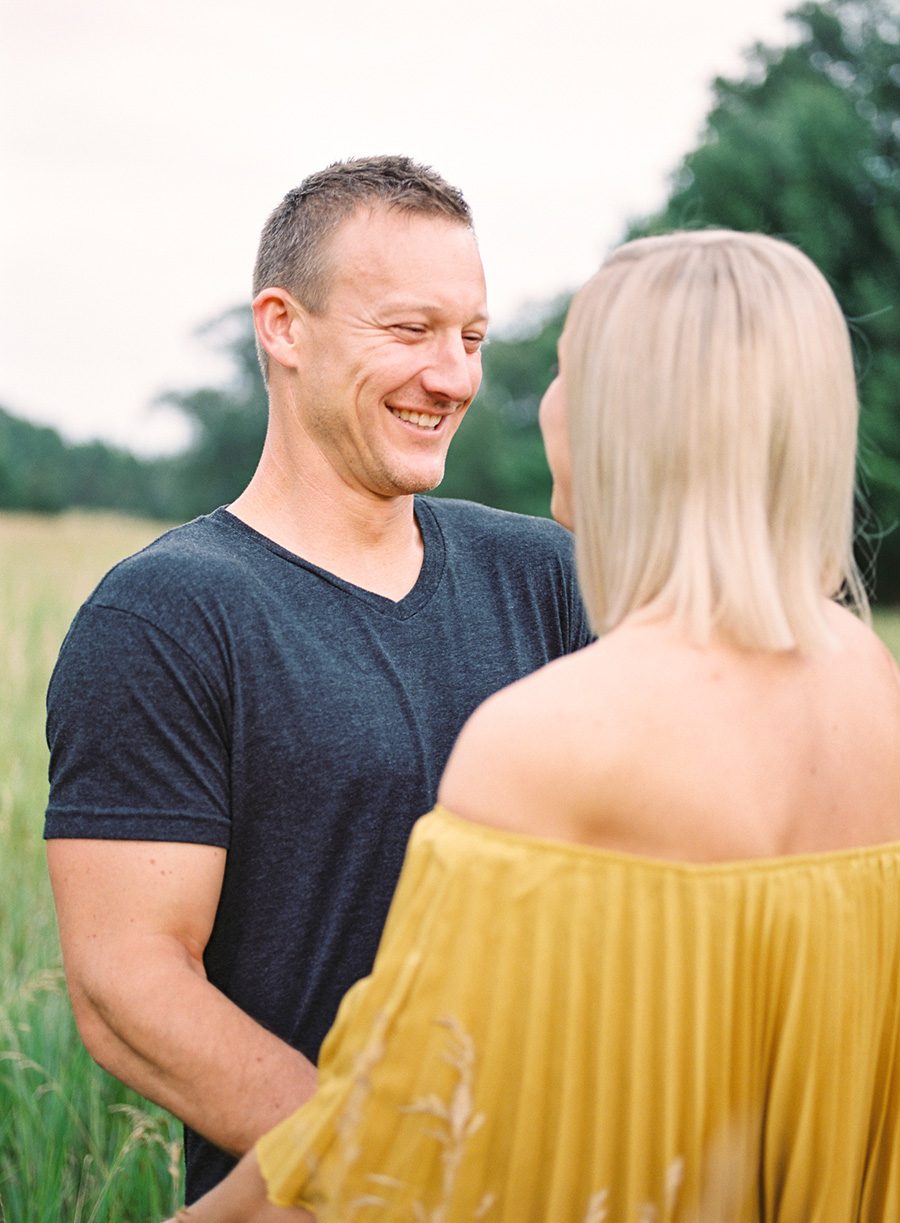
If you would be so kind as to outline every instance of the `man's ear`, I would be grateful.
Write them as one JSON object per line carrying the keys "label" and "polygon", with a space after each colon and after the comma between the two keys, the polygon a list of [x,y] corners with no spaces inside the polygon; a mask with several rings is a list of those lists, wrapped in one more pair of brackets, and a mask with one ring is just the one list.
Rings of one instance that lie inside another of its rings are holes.
{"label": "man's ear", "polygon": [[299,367],[299,341],[302,330],[302,317],[305,313],[302,307],[288,291],[277,287],[270,287],[262,290],[251,303],[258,340],[271,360],[285,367],[295,369]]}

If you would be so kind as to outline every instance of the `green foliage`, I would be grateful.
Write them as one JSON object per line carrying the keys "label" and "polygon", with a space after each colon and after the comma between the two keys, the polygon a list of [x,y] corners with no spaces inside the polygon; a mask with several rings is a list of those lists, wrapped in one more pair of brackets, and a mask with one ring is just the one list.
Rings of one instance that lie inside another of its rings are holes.
{"label": "green foliage", "polygon": [[172,509],[179,518],[191,518],[234,500],[251,478],[261,453],[267,425],[267,396],[257,361],[251,315],[245,308],[234,308],[205,326],[202,332],[214,346],[227,353],[232,363],[233,375],[227,387],[168,392],[160,401],[180,410],[187,418],[193,431],[192,443],[184,453],[171,460],[168,471]]}
{"label": "green foliage", "polygon": [[877,553],[877,593],[882,601],[900,601],[900,456],[900,53],[900,11],[891,0],[828,0],[823,4],[804,4],[791,14],[800,39],[783,50],[758,46],[749,54],[744,79],[715,81],[713,102],[699,146],[685,157],[675,177],[670,198],[661,213],[631,226],[629,237],[679,228],[717,226],[762,231],[786,238],[804,250],[826,274],[850,323],[856,352],[861,402],[860,481],[867,509],[861,516],[863,567]]}
{"label": "green foliage", "polygon": [[57,432],[52,428],[36,426],[20,420],[0,408],[0,508],[26,508],[44,512],[52,512],[61,509],[64,503],[59,476],[65,460],[65,445]]}
{"label": "green foliage", "polygon": [[479,397],[469,412],[450,450],[444,480],[437,491],[439,495],[478,501],[500,508],[542,516],[549,515],[551,480],[544,454],[537,417],[540,399],[553,374],[556,363],[556,346],[565,316],[566,302],[557,300],[542,316],[524,321],[517,332],[489,341],[484,350],[484,381]]}
{"label": "green foliage", "polygon": [[97,442],[68,445],[55,429],[21,420],[0,407],[0,508],[52,513],[74,506],[97,509],[115,509],[147,516],[164,517],[170,507],[166,494],[163,461],[142,460],[132,453]]}
{"label": "green foliage", "polygon": [[873,614],[873,625],[874,629],[896,660],[900,663],[900,611],[889,611],[876,609]]}

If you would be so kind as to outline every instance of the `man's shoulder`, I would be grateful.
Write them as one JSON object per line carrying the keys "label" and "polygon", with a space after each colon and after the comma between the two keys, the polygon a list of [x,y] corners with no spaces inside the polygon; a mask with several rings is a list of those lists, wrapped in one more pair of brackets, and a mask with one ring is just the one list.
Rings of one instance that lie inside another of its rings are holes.
{"label": "man's shoulder", "polygon": [[591,636],[578,590],[572,534],[554,521],[487,507],[476,503],[450,499],[425,498],[425,505],[432,514],[445,543],[447,568],[453,578],[446,585],[447,599],[459,598],[470,622],[480,606],[494,623],[501,605],[519,625],[525,625],[532,613],[538,616],[540,635],[549,629],[552,638],[544,662],[559,654],[572,652],[588,642]]}
{"label": "man's shoulder", "polygon": [[86,607],[105,607],[151,617],[154,611],[169,609],[185,599],[202,599],[206,593],[228,590],[234,583],[245,563],[238,538],[230,533],[220,510],[169,530],[137,552],[120,561],[104,577],[86,601]]}
{"label": "man's shoulder", "polygon": [[469,501],[436,497],[420,498],[433,513],[444,535],[454,542],[458,539],[465,543],[479,543],[492,545],[499,551],[508,551],[513,555],[519,554],[524,550],[527,555],[546,554],[562,556],[568,563],[572,553],[573,541],[571,533],[551,519],[507,511]]}

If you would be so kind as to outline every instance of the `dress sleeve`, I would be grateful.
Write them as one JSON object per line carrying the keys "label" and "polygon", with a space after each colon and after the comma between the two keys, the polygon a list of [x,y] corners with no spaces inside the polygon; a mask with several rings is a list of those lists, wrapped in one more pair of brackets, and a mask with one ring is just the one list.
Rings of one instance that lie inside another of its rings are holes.
{"label": "dress sleeve", "polygon": [[229,770],[230,715],[227,678],[200,667],[172,635],[130,611],[88,604],[80,610],[63,644],[49,687],[47,733],[50,750],[50,791],[44,837],[172,841],[208,844],[228,848],[230,831]]}
{"label": "dress sleeve", "polygon": [[321,1204],[312,1190],[312,1184],[319,1159],[316,1138],[323,1129],[328,1136],[336,1121],[324,1108],[318,1095],[263,1136],[256,1144],[255,1151],[261,1174],[266,1184],[267,1200],[274,1205],[284,1207],[301,1207],[314,1211]]}

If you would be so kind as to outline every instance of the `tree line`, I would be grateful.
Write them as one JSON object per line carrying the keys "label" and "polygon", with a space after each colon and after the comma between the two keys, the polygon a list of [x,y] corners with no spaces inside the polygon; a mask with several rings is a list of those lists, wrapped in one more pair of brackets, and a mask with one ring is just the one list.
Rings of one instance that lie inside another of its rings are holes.
{"label": "tree line", "polygon": [[[700,139],[675,170],[665,205],[656,214],[632,221],[623,238],[680,228],[723,227],[767,232],[795,243],[813,259],[828,278],[849,321],[854,343],[861,398],[859,556],[880,602],[900,603],[900,52],[900,14],[893,0],[827,0],[803,4],[789,14],[796,38],[781,48],[758,44],[747,52],[742,76],[713,82],[711,104]],[[234,372],[226,385],[171,391],[162,398],[190,421],[193,440],[180,455],[148,460],[98,442],[68,446],[55,430],[31,425],[0,408],[0,508],[54,512],[70,506],[111,509],[183,521],[234,498],[252,474],[265,435],[266,397],[257,366],[249,311],[236,308],[206,326],[208,341],[227,352]],[[537,424],[537,408],[556,361],[555,349],[568,302],[564,296],[484,348],[485,381],[477,403],[454,442],[439,495],[468,498],[527,513],[548,514],[550,483]]]}

